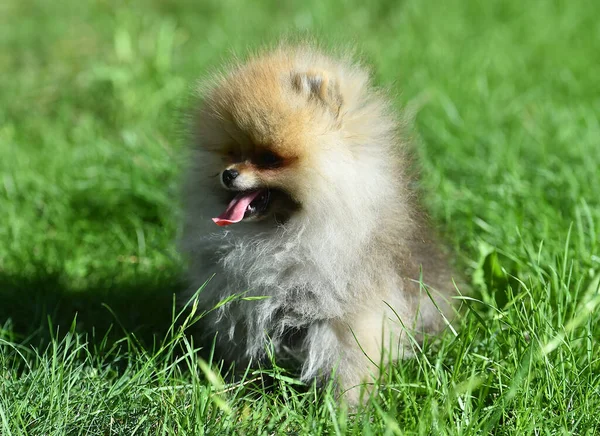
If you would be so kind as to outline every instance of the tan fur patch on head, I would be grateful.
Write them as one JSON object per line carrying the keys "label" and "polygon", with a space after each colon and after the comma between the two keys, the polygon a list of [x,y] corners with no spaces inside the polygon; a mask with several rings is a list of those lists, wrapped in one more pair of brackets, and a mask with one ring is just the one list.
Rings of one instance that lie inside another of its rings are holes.
{"label": "tan fur patch on head", "polygon": [[250,155],[260,148],[269,150],[285,159],[295,160],[303,153],[308,154],[315,141],[310,140],[316,134],[339,128],[338,120],[341,113],[344,101],[341,90],[339,73],[327,58],[316,59],[322,68],[304,68],[305,64],[315,63],[309,58],[315,54],[298,49],[291,51],[276,51],[266,56],[256,58],[241,66],[237,66],[228,74],[217,79],[216,84],[206,96],[206,109],[218,120],[233,142],[232,146],[239,148],[239,154]]}

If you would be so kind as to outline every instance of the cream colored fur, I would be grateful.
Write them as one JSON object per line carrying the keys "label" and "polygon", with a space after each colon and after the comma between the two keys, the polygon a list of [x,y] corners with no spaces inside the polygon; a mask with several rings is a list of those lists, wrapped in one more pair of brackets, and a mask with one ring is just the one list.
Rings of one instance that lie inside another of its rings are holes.
{"label": "cream colored fur", "polygon": [[[399,139],[397,118],[385,96],[371,86],[367,70],[348,56],[329,57],[310,45],[284,46],[252,56],[248,60],[230,65],[226,72],[215,76],[201,91],[202,102],[193,116],[193,133],[184,198],[186,218],[181,247],[189,260],[189,272],[193,292],[212,277],[200,296],[200,306],[208,310],[231,294],[268,298],[237,301],[224,306],[207,319],[205,330],[218,333],[218,347],[223,357],[244,364],[251,359],[264,359],[267,345],[272,344],[279,355],[298,360],[302,379],[326,378],[334,369],[342,392],[378,375],[378,365],[411,355],[406,329],[413,335],[438,332],[445,324],[440,309],[449,319],[453,314],[448,300],[453,292],[450,269],[420,217],[408,182],[405,144]],[[210,221],[226,208],[219,174],[227,167],[240,168],[240,189],[268,187],[284,191],[299,205],[282,224],[271,217],[220,228]],[[234,146],[236,153],[250,155],[258,143],[292,159],[290,164],[275,171],[260,171],[249,162],[227,162],[224,151]],[[420,284],[420,270],[435,304]],[[357,401],[356,389],[347,394],[349,401]]]}

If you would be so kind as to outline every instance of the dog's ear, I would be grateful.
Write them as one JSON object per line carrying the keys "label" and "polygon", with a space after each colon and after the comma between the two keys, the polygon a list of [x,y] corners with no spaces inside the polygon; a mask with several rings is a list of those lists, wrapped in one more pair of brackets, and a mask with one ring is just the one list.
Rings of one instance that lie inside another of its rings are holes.
{"label": "dog's ear", "polygon": [[337,81],[326,72],[322,72],[308,71],[309,72],[294,73],[292,76],[292,85],[295,90],[311,98],[317,99],[328,106],[337,117],[338,117],[343,101]]}

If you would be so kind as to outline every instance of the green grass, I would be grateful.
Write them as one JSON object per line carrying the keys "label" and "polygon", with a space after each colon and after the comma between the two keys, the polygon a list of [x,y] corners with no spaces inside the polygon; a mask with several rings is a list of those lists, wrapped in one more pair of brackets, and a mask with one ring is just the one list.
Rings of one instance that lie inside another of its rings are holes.
{"label": "green grass", "polygon": [[[600,432],[600,240],[600,63],[596,62],[600,40],[596,1],[562,1],[390,0],[372,3],[356,0],[288,2],[273,1],[76,1],[12,0],[0,3],[0,380],[0,434],[327,434],[592,434]],[[173,292],[181,288],[182,263],[174,248],[178,227],[177,196],[183,144],[181,117],[194,82],[231,53],[276,40],[281,35],[307,32],[330,45],[358,43],[363,57],[375,67],[375,81],[397,92],[396,105],[411,114],[409,130],[421,158],[426,205],[454,251],[474,290],[455,337],[449,332],[416,359],[402,362],[386,375],[386,388],[356,412],[349,412],[326,393],[303,387],[277,368],[264,374],[265,385],[251,372],[246,383],[227,385],[194,351],[198,346],[178,328],[171,328]]]}

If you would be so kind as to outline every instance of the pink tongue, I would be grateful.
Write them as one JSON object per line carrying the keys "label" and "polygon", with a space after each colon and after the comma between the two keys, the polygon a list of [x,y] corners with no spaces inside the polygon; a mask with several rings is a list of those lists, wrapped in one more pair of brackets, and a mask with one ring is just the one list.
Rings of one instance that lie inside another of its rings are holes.
{"label": "pink tongue", "polygon": [[229,204],[224,212],[217,217],[211,219],[219,226],[225,226],[242,221],[246,210],[248,206],[261,192],[261,190],[254,191],[248,192],[238,194]]}

